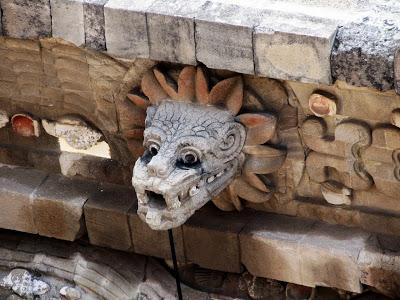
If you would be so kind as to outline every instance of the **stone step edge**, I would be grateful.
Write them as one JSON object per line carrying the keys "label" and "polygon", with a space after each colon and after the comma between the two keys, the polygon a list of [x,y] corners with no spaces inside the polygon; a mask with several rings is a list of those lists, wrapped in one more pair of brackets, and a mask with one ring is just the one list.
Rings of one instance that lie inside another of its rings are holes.
{"label": "stone step edge", "polygon": [[[362,292],[361,283],[374,287],[388,295],[396,295],[396,281],[400,279],[400,238],[371,233],[359,229],[298,218],[249,210],[238,213],[225,213],[209,204],[195,214],[188,222],[179,228],[174,229],[178,259],[183,262],[192,262],[204,268],[237,273],[242,271],[244,266],[252,275],[310,286],[329,286],[353,292]],[[134,191],[128,188],[114,185],[101,186],[25,168],[5,166],[3,164],[0,168],[0,202],[2,206],[0,221],[1,227],[60,239],[73,241],[87,232],[91,244],[99,246],[163,258],[171,259],[167,233],[163,231],[153,231],[136,216],[136,200]],[[5,215],[11,215],[17,227],[10,223],[3,224]],[[32,228],[20,224],[32,218]],[[16,206],[28,212],[23,213],[15,211]]]}
{"label": "stone step edge", "polygon": [[[11,0],[0,0],[3,27],[0,31],[3,35],[18,38],[59,37],[80,46],[85,46],[101,51],[106,51],[113,56],[131,59],[139,57],[185,64],[196,64],[200,62],[211,68],[226,69],[242,73],[253,74],[284,80],[330,84],[336,80],[344,80],[352,85],[372,87],[381,90],[393,89],[395,80],[393,76],[394,54],[400,43],[400,25],[395,22],[396,7],[390,12],[390,5],[385,11],[385,18],[381,18],[379,11],[382,7],[372,4],[363,11],[356,12],[354,18],[333,19],[326,17],[305,16],[303,11],[287,13],[276,16],[276,22],[272,25],[268,22],[268,18],[260,19],[257,14],[277,15],[277,11],[247,6],[221,3],[217,1],[169,0],[137,0],[133,1],[109,0],[69,0],[29,1],[24,4],[18,4]],[[305,28],[290,22],[297,17]],[[360,51],[359,60],[354,55],[355,51]],[[385,45],[378,49],[375,44]]]}

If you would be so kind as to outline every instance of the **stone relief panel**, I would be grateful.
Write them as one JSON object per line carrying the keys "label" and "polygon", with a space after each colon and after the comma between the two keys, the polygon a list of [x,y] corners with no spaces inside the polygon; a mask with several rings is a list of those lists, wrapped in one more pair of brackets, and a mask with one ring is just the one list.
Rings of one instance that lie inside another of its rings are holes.
{"label": "stone relief panel", "polygon": [[[47,152],[39,159],[38,150],[57,150],[56,137],[64,137],[73,147],[85,149],[104,139],[110,144],[113,159],[124,165],[128,174],[138,157],[149,155],[151,149],[157,152],[143,168],[146,176],[156,178],[151,186],[136,184],[143,211],[143,218],[159,228],[173,224],[160,222],[160,215],[181,211],[178,224],[184,221],[199,207],[211,199],[221,210],[240,210],[246,206],[258,209],[325,220],[329,222],[361,227],[372,226],[371,218],[379,218],[373,211],[379,211],[386,218],[390,212],[392,224],[378,230],[386,233],[386,228],[394,228],[389,233],[393,233],[399,221],[396,215],[400,210],[398,203],[400,170],[400,97],[393,92],[379,92],[365,88],[354,88],[338,81],[334,86],[286,82],[200,67],[186,67],[168,64],[157,64],[151,60],[118,61],[106,55],[79,48],[57,39],[44,39],[37,41],[19,40],[1,37],[0,42],[0,53],[4,59],[0,69],[0,141],[9,148],[0,148],[0,159],[10,154],[9,146],[14,144],[23,147],[13,152],[13,161],[32,166],[54,167]],[[189,153],[189,159],[202,157],[207,162],[198,174],[195,168],[179,168],[171,162],[179,158],[179,148],[164,149],[167,144],[176,145],[176,137],[182,135],[177,128],[185,128],[196,140],[201,138],[199,123],[217,124],[204,131],[204,147],[200,153]],[[146,198],[140,190],[140,185],[166,203],[160,209],[147,217]],[[166,174],[175,176],[164,191],[154,188],[164,175],[160,173],[157,166],[149,173],[147,169],[153,158],[156,165],[166,165]],[[164,132],[164,139],[160,133],[158,143],[153,144],[154,131]],[[169,156],[169,160],[154,159],[159,155]],[[35,150],[22,155],[22,148]],[[129,173],[123,181],[127,185],[131,177]],[[231,128],[236,128],[231,138]],[[94,161],[90,168],[97,168]],[[189,172],[195,173],[190,180]]]}
{"label": "stone relief panel", "polygon": [[365,89],[355,89],[340,83],[335,86],[301,86],[295,83],[290,84],[296,94],[299,105],[305,114],[300,128],[303,141],[307,151],[306,166],[306,172],[297,190],[297,196],[306,199],[322,199],[330,204],[360,209],[360,214],[353,213],[353,225],[365,225],[360,216],[370,208],[381,212],[394,213],[398,212],[396,199],[399,194],[400,184],[398,177],[398,153],[400,138],[400,131],[397,125],[396,120],[400,98],[392,92],[380,93]]}

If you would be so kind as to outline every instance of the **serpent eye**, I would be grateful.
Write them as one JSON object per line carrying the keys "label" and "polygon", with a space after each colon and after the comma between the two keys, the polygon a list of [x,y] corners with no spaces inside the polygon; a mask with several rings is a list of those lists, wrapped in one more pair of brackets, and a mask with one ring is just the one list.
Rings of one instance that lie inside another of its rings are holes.
{"label": "serpent eye", "polygon": [[189,150],[187,150],[182,153],[181,158],[182,162],[185,167],[192,167],[198,163],[199,161],[199,156],[195,151]]}
{"label": "serpent eye", "polygon": [[151,155],[153,156],[157,155],[160,147],[159,145],[155,143],[151,143],[148,147],[148,149]]}

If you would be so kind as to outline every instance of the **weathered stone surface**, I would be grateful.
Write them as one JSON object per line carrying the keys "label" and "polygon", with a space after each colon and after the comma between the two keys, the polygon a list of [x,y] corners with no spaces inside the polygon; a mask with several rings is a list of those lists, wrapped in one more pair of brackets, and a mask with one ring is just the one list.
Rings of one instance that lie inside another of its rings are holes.
{"label": "weathered stone surface", "polygon": [[133,190],[128,188],[124,188],[116,185],[106,185],[101,187],[97,193],[92,194],[84,206],[85,220],[89,238],[90,244],[126,251],[133,250],[127,214],[131,207],[136,207],[137,203],[136,196]]}
{"label": "weathered stone surface", "polygon": [[73,43],[78,46],[85,45],[84,13],[83,6],[83,0],[50,0],[52,19],[52,27],[53,37],[58,37]]}
{"label": "weathered stone surface", "polygon": [[239,234],[246,224],[251,219],[251,215],[235,213],[225,213],[210,205],[205,207],[199,211],[183,225],[184,242],[185,246],[185,252],[187,260],[205,268],[223,271],[241,273],[241,268],[239,242]]}
{"label": "weathered stone surface", "polygon": [[85,31],[85,42],[86,46],[99,51],[102,51],[106,50],[105,30],[104,11],[104,6],[109,0],[85,0],[83,6],[84,17]]}
{"label": "weathered stone surface", "polygon": [[256,276],[265,277],[295,283],[302,284],[300,257],[297,250],[300,240],[304,238],[311,230],[314,221],[306,221],[291,217],[272,215],[267,214],[259,216],[248,223],[239,235],[240,243],[241,261],[250,273]]}
{"label": "weathered stone surface", "polygon": [[257,18],[258,10],[236,5],[217,3],[209,1],[204,6],[200,8],[200,12],[196,15],[195,20],[196,54],[197,60],[203,63],[210,68],[225,69],[247,74],[254,74],[253,49],[253,26],[257,24],[258,20]]}
{"label": "weathered stone surface", "polygon": [[256,74],[263,76],[287,80],[294,80],[304,82],[316,82],[329,84],[331,81],[330,58],[333,43],[336,32],[336,25],[333,21],[294,15],[285,15],[282,13],[264,11],[265,18],[259,23],[255,29],[254,36],[254,53]]}
{"label": "weathered stone surface", "polygon": [[361,287],[359,282],[361,275],[357,260],[359,254],[369,238],[369,234],[360,230],[342,226],[322,224],[303,219],[274,215],[265,215],[256,218],[246,226],[240,235],[242,261],[251,273],[256,275],[290,282],[313,287],[318,285],[335,287],[354,292],[361,292]]}
{"label": "weathered stone surface", "polygon": [[149,57],[149,49],[147,28],[145,10],[151,5],[152,1],[142,0],[134,1],[134,2],[127,0],[111,0],[104,6],[105,26],[105,33],[108,52],[112,55],[123,58],[134,58],[138,57],[147,58]]}
{"label": "weathered stone surface", "polygon": [[86,232],[83,215],[83,209],[84,203],[88,200],[89,196],[96,191],[97,185],[87,181],[73,180],[57,175],[50,175],[46,180],[34,194],[34,207],[33,205],[34,220],[39,234],[44,236],[57,238],[70,241],[74,241]]}
{"label": "weathered stone surface", "polygon": [[332,70],[332,75],[334,80],[343,80],[355,86],[362,86],[373,87],[379,90],[389,90],[394,88],[394,74],[393,69],[394,59],[394,55],[400,43],[400,28],[398,19],[385,18],[365,17],[362,22],[356,22],[340,27],[337,34],[331,58]]}
{"label": "weathered stone surface", "polygon": [[34,221],[34,213],[33,211],[34,199],[33,195],[35,191],[42,183],[45,179],[47,175],[41,171],[17,167],[13,167],[2,165],[0,167],[0,203],[1,207],[0,212],[0,227],[3,228],[32,233],[38,233],[38,230]]}
{"label": "weathered stone surface", "polygon": [[[136,213],[136,208],[131,208],[128,216],[132,237],[133,244],[135,253],[157,257],[167,259],[172,259],[168,234],[167,231],[152,230],[146,223],[142,221]],[[177,258],[181,262],[186,262],[184,248],[182,227],[172,229],[173,233]]]}
{"label": "weathered stone surface", "polygon": [[[394,77],[395,81],[394,83],[397,94],[400,94],[400,49],[398,49],[395,54],[394,67]],[[400,125],[400,121],[399,119],[399,123]]]}
{"label": "weathered stone surface", "polygon": [[51,36],[52,33],[50,7],[49,1],[45,0],[30,1],[28,0],[1,0],[2,20],[4,35],[16,38],[38,38]]}
{"label": "weathered stone surface", "polygon": [[196,55],[194,31],[194,18],[205,1],[177,0],[169,1],[157,0],[151,5],[147,11],[147,18],[150,53],[150,58],[157,60],[196,65]]}
{"label": "weathered stone surface", "polygon": [[324,224],[318,223],[299,243],[298,254],[300,259],[302,282],[303,285],[312,286],[317,286],[315,285],[334,287],[348,291],[357,292],[361,292],[360,278],[361,274],[358,265],[357,261],[359,253],[364,247],[369,236],[369,234],[358,229],[341,226]]}
{"label": "weathered stone surface", "polygon": [[400,292],[398,287],[398,283],[400,279],[400,241],[397,237],[381,235],[372,235],[365,246],[361,251],[359,255],[358,260],[362,276],[361,277],[361,283],[371,286],[375,288],[382,293],[394,298],[400,297]]}

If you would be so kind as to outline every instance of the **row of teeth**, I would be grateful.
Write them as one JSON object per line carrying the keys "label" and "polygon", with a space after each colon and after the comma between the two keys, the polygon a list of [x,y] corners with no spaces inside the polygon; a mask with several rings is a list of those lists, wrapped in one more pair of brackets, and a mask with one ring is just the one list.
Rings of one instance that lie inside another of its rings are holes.
{"label": "row of teeth", "polygon": [[[179,196],[175,196],[175,197],[166,198],[166,203],[169,208],[179,208],[181,205],[180,197]],[[147,204],[149,201],[149,199],[146,193],[139,193],[141,194],[137,194],[137,196],[138,200],[141,205]],[[207,178],[206,181],[207,183],[211,183],[217,178],[221,177],[226,171],[226,169],[218,173]],[[192,186],[189,190],[189,196],[193,196],[197,194],[200,190],[198,186],[196,185]]]}

